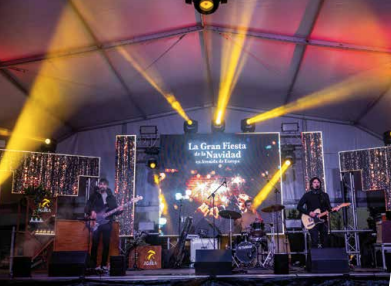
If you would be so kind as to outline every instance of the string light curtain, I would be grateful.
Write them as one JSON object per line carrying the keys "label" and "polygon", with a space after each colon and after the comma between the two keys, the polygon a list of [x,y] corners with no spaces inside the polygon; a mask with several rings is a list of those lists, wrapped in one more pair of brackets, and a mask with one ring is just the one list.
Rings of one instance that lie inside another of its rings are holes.
{"label": "string light curtain", "polygon": [[54,196],[78,196],[79,176],[99,176],[100,172],[100,157],[94,157],[79,156],[59,154],[21,151],[0,150],[0,160],[2,160],[6,152],[8,152],[6,168],[8,169],[0,171],[7,171],[13,174],[12,189],[12,193],[17,194],[23,193],[24,189],[30,186],[36,186],[41,185],[45,189],[51,191]]}
{"label": "string light curtain", "polygon": [[340,172],[361,171],[362,187],[364,191],[369,191],[384,190],[386,198],[386,209],[391,211],[391,181],[390,177],[391,173],[391,146],[383,147],[368,149],[339,152]]}
{"label": "string light curtain", "polygon": [[[116,141],[116,155],[115,178],[115,191],[118,205],[124,204],[130,201],[135,195],[135,179],[136,157],[136,135],[130,135],[128,136],[117,136]],[[133,235],[134,227],[134,202],[124,208],[124,212],[119,217],[119,231],[120,236],[129,236]]]}
{"label": "string light curtain", "polygon": [[324,160],[323,145],[322,132],[302,132],[302,144],[303,148],[304,168],[304,176],[306,192],[310,189],[309,182],[313,177],[317,177],[321,179],[323,187],[325,192],[327,192],[325,176]]}

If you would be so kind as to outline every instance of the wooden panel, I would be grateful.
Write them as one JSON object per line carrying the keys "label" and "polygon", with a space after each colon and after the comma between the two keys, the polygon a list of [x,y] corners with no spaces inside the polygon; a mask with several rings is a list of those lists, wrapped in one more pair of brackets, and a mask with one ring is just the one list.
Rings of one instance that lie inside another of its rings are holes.
{"label": "wooden panel", "polygon": [[[56,231],[55,229],[56,236],[54,244],[54,251],[88,251],[88,242],[89,232],[85,225],[84,221],[66,220],[57,220],[56,225]],[[109,256],[119,256],[119,226],[117,222],[114,222],[111,237]],[[99,266],[102,254],[102,238],[99,243],[98,254],[98,264]],[[92,245],[92,232],[91,234],[91,238],[90,249]]]}
{"label": "wooden panel", "polygon": [[[137,267],[143,269],[161,269],[161,246],[142,246],[137,248],[138,259],[137,263]],[[132,268],[134,264],[135,258],[134,250],[132,250],[129,256],[129,268]]]}

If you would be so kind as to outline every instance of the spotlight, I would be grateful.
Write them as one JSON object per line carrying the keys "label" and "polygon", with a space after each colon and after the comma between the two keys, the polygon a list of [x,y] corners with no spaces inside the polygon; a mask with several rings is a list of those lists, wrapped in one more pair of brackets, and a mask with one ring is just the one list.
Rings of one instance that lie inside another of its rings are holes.
{"label": "spotlight", "polygon": [[288,166],[292,165],[292,159],[290,158],[286,158],[284,164]]}
{"label": "spotlight", "polygon": [[249,124],[248,122],[248,118],[244,118],[246,119],[241,120],[241,129],[243,133],[250,132],[254,132],[255,130],[255,124],[253,123],[254,124]]}
{"label": "spotlight", "polygon": [[283,147],[282,145],[281,155],[282,161],[289,166],[289,165],[293,165],[295,162],[296,157],[295,154],[295,147],[292,145],[284,145]]}
{"label": "spotlight", "polygon": [[54,140],[48,138],[44,140],[43,141],[40,145],[39,149],[37,150],[40,152],[51,153],[55,153],[57,145],[57,142]]}
{"label": "spotlight", "polygon": [[383,137],[383,139],[385,146],[391,146],[391,130],[384,132]]}
{"label": "spotlight", "polygon": [[227,3],[227,0],[185,0],[185,3],[188,4],[194,3],[194,6],[197,11],[202,14],[206,15],[214,13],[218,8],[220,3],[225,4]]}
{"label": "spotlight", "polygon": [[191,133],[193,134],[198,132],[198,122],[190,119],[191,120],[184,121],[184,133]]}
{"label": "spotlight", "polygon": [[156,158],[149,158],[147,162],[147,166],[151,169],[153,169],[157,168],[158,165],[157,162]]}
{"label": "spotlight", "polygon": [[225,121],[220,122],[222,123],[217,124],[215,120],[212,120],[211,125],[211,129],[213,133],[223,133],[225,130]]}
{"label": "spotlight", "polygon": [[287,166],[292,165],[295,163],[295,158],[294,154],[287,154],[283,156],[283,158],[284,164],[289,165]]}

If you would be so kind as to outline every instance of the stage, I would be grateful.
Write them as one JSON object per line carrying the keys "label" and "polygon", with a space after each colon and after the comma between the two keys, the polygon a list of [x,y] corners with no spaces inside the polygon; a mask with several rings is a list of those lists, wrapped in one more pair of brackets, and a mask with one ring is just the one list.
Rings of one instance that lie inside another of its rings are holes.
{"label": "stage", "polygon": [[84,277],[48,277],[46,273],[33,273],[31,278],[9,278],[8,273],[2,272],[0,278],[1,285],[31,285],[35,284],[46,285],[104,285],[108,284],[119,285],[299,285],[389,285],[390,281],[390,274],[378,269],[359,268],[353,269],[347,274],[340,274],[336,273],[324,274],[308,273],[302,268],[290,268],[290,274],[282,275],[277,275],[273,274],[273,270],[252,270],[234,271],[232,275],[220,275],[216,276],[196,275],[194,269],[169,269],[153,270],[127,271],[125,276],[93,275],[88,275]]}

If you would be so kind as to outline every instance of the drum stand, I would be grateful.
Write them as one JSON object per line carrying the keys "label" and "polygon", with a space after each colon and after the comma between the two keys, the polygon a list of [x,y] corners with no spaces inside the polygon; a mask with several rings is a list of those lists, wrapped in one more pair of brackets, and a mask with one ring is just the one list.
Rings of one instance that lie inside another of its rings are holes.
{"label": "drum stand", "polygon": [[254,267],[255,268],[265,268],[263,264],[262,266],[259,259],[259,247],[261,246],[261,242],[256,242],[256,263]]}
{"label": "drum stand", "polygon": [[[265,260],[262,265],[265,269],[267,264],[269,267],[273,266],[274,257],[275,251],[275,236],[274,225],[272,225],[271,228],[271,241],[270,246],[268,249],[268,253]],[[274,212],[272,215],[274,216]]]}

